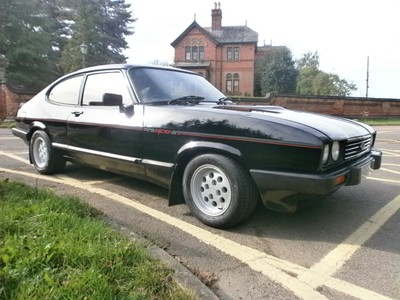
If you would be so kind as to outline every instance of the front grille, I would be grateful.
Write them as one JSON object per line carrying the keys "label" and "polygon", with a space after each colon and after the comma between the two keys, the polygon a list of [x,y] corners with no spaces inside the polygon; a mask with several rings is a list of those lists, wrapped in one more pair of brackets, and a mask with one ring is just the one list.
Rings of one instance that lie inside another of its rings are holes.
{"label": "front grille", "polygon": [[364,137],[348,140],[346,144],[345,149],[344,159],[346,160],[350,160],[359,157],[368,152],[371,150],[372,142],[372,137],[369,135]]}

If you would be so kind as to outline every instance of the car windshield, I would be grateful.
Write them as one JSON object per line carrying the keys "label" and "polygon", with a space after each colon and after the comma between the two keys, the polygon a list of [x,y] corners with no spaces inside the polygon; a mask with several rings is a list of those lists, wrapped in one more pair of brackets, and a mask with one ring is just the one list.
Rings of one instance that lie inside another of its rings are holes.
{"label": "car windshield", "polygon": [[211,102],[218,103],[219,99],[224,98],[224,95],[219,91],[201,75],[188,73],[177,70],[173,70],[141,67],[130,69],[129,74],[134,86],[135,91],[137,95],[142,103],[151,103],[155,104],[159,103],[170,104],[178,104],[188,102],[192,103],[207,102]]}

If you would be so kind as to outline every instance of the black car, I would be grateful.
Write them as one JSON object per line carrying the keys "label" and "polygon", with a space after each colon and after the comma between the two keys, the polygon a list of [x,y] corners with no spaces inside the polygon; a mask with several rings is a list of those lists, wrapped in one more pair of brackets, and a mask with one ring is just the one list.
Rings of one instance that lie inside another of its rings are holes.
{"label": "black car", "polygon": [[222,228],[231,227],[246,219],[253,212],[259,199],[270,209],[293,212],[300,206],[329,194],[346,185],[357,185],[370,170],[380,168],[382,152],[372,150],[376,137],[376,131],[367,125],[346,119],[303,112],[297,112],[274,106],[248,106],[236,105],[213,86],[201,75],[178,69],[153,66],[125,65],[107,65],[83,69],[65,76],[54,82],[21,107],[16,118],[17,126],[11,131],[29,145],[29,157],[37,171],[44,174],[51,174],[62,171],[67,161],[87,165],[153,182],[169,189],[169,205],[186,203],[197,218],[207,225]]}

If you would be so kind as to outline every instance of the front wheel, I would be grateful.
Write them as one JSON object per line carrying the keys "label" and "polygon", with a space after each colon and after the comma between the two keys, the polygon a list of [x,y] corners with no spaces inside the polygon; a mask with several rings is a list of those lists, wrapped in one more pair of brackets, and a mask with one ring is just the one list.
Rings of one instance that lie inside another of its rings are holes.
{"label": "front wheel", "polygon": [[239,163],[232,159],[218,154],[204,154],[192,159],[187,166],[184,172],[183,179],[183,191],[186,202],[194,216],[207,225],[218,228],[227,228],[232,227],[245,220],[255,209],[258,199],[258,194],[254,183],[249,174]]}
{"label": "front wheel", "polygon": [[33,164],[35,168],[39,173],[46,174],[53,174],[60,171],[65,168],[66,160],[52,147],[50,137],[43,131],[39,130],[34,132],[30,141],[30,156]]}

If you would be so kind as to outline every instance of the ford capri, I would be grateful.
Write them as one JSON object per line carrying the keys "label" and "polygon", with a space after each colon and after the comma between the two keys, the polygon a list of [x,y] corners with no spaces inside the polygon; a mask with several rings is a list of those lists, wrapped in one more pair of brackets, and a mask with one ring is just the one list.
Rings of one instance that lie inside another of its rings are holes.
{"label": "ford capri", "polygon": [[218,228],[230,228],[247,219],[260,201],[270,209],[287,212],[294,212],[300,207],[330,194],[342,187],[360,184],[362,180],[369,172],[380,168],[382,153],[373,148],[376,138],[376,131],[367,125],[351,120],[330,116],[289,110],[282,107],[262,105],[237,105],[218,90],[200,74],[173,68],[154,66],[124,64],[99,66],[82,69],[58,79],[20,107],[16,119],[17,126],[11,130],[14,135],[23,139],[29,147],[29,158],[37,172],[50,175],[62,171],[67,161],[117,173],[148,181],[169,189],[169,205],[186,203],[193,215],[206,225]]}

